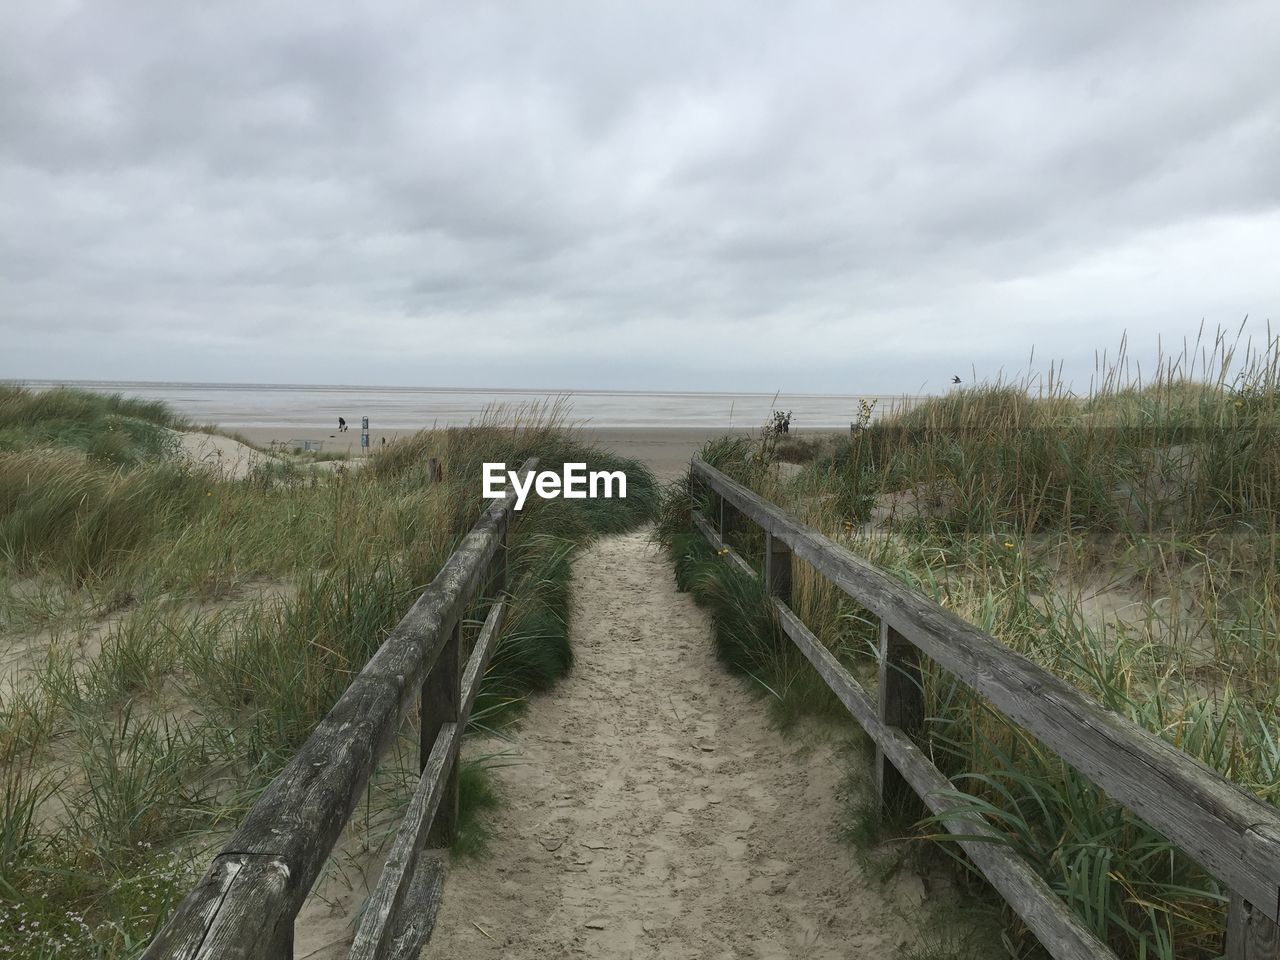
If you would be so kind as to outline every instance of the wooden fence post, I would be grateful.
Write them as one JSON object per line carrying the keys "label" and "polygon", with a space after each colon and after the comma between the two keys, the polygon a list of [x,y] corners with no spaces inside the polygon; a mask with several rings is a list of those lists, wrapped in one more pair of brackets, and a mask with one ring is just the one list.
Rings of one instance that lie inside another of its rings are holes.
{"label": "wooden fence post", "polygon": [[[879,700],[879,717],[886,725],[898,728],[909,735],[919,730],[923,726],[924,710],[918,649],[882,619],[880,627]],[[923,805],[911,787],[878,747],[876,767],[878,792],[882,803],[888,808],[909,813]]]}
{"label": "wooden fence post", "polygon": [[510,520],[503,529],[498,548],[497,556],[495,561],[496,575],[496,595],[500,595],[508,590],[510,586]]}
{"label": "wooden fence post", "polygon": [[765,583],[769,593],[777,597],[784,603],[790,605],[792,597],[792,553],[790,547],[770,533],[765,531]]}
{"label": "wooden fence post", "polygon": [[294,921],[290,918],[277,933],[275,947],[271,954],[272,960],[294,960]]}
{"label": "wooden fence post", "polygon": [[688,484],[690,521],[691,527],[693,517],[698,514],[698,492],[700,485],[700,479],[693,469],[693,462],[691,459],[689,469]]}
{"label": "wooden fence post", "polygon": [[[458,723],[461,700],[462,646],[463,623],[460,616],[450,628],[448,639],[440,652],[436,662],[423,683],[421,706],[420,770],[425,769],[433,746],[441,727],[446,723]],[[458,814],[458,758],[456,754],[451,761],[441,802],[427,838],[427,847],[446,847],[456,838]]]}
{"label": "wooden fence post", "polygon": [[483,586],[478,595],[489,600],[491,604],[499,602],[503,594],[508,588],[509,573],[508,560],[509,527],[503,527],[493,556],[485,572]]}
{"label": "wooden fence post", "polygon": [[1238,894],[1233,893],[1230,900],[1226,936],[1225,960],[1277,960],[1280,956],[1280,925],[1262,913],[1253,909],[1252,905]]}
{"label": "wooden fence post", "polygon": [[728,536],[735,529],[737,518],[737,513],[735,509],[722,495],[718,495],[718,533],[723,544],[729,547]]}

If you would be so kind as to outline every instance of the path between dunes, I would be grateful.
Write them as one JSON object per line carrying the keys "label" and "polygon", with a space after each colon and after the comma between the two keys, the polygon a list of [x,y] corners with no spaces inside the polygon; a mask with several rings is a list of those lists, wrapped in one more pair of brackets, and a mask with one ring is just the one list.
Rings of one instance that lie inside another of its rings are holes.
{"label": "path between dunes", "polygon": [[504,794],[486,857],[450,868],[437,927],[424,958],[662,957],[673,958],[889,957],[915,938],[918,897],[862,879],[851,850],[838,840],[838,790],[845,764],[833,746],[784,735],[770,726],[764,706],[714,660],[708,616],[674,586],[670,567],[644,531],[602,540],[576,560],[574,579],[574,672],[551,693],[534,701],[516,739],[521,762],[495,771]]}

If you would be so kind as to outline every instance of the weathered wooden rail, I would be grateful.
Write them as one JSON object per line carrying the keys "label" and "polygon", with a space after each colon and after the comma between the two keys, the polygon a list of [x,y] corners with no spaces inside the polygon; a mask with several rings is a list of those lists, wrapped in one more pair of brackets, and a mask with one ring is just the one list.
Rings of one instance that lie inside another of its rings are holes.
{"label": "weathered wooden rail", "polygon": [[[353,960],[415,957],[431,931],[442,882],[441,861],[426,850],[449,843],[457,833],[459,744],[505,612],[505,600],[493,602],[464,667],[462,618],[473,597],[488,582],[496,595],[506,588],[508,532],[513,516],[514,492],[488,507],[422,594],[258,801],[143,955],[150,960],[262,960],[292,957],[294,921],[382,756],[396,738],[409,711],[421,696],[420,778],[349,952]],[[533,458],[521,468],[527,472],[537,465]]]}
{"label": "weathered wooden rail", "polygon": [[[877,785],[887,804],[916,795],[940,819],[991,884],[1014,909],[1053,957],[1068,960],[1116,957],[1009,847],[980,839],[997,836],[994,826],[975,814],[954,813],[954,787],[910,736],[924,724],[919,656],[925,654],[1055,751],[1059,756],[1181,848],[1232,891],[1225,948],[1228,960],[1274,960],[1280,956],[1280,812],[1221,777],[1216,771],[1098,703],[941,606],[881,572],[813,528],[798,521],[701,460],[693,460],[691,477],[712,495],[718,517],[715,527],[699,512],[700,492],[693,487],[693,521],[709,542],[746,573],[756,577],[755,569],[729,546],[727,536],[742,516],[757,524],[765,534],[764,576],[782,627],[877,746]],[[871,697],[790,608],[792,556],[801,558],[848,596],[881,619],[878,698]]]}

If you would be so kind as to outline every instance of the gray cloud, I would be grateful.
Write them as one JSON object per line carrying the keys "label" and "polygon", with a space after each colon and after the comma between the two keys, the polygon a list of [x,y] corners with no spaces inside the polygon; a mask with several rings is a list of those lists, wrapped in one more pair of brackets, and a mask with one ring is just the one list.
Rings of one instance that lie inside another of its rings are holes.
{"label": "gray cloud", "polygon": [[1209,323],[1235,326],[1247,312],[1260,332],[1280,297],[1280,166],[1280,9],[1270,2],[1030,5],[992,0],[871,5],[832,2],[655,4],[145,4],[121,2],[9,4],[0,20],[0,376],[424,383],[488,386],[885,390],[938,386],[954,370],[1017,370],[1033,346],[1087,377],[1095,348],[1113,346],[1126,328],[1140,351]]}

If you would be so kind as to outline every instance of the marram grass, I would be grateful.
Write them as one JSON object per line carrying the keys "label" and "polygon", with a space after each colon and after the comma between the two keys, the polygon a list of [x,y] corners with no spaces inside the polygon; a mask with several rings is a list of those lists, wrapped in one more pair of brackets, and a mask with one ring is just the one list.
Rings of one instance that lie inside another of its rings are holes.
{"label": "marram grass", "polygon": [[[707,445],[703,458],[1133,721],[1170,741],[1269,803],[1280,804],[1280,375],[1280,343],[1239,351],[1222,336],[1173,358],[1144,380],[1126,374],[1123,358],[1101,369],[1088,396],[1073,396],[1054,381],[988,385],[957,391],[813,449],[798,475],[777,468],[774,443],[730,438]],[[1198,960],[1222,955],[1227,891],[1166,840],[944,672],[930,665],[925,672],[927,725],[921,743],[954,782],[956,802],[984,812],[1081,918],[1122,957]],[[671,489],[660,508],[660,533],[674,556],[678,581],[711,607],[721,657],[780,702],[783,715],[830,710],[829,696],[778,650],[778,630],[753,588],[688,533],[688,483]],[[875,627],[869,615],[797,560],[794,604],[806,623],[869,688],[875,685]],[[1020,956],[1038,948],[1008,911],[1007,952]],[[925,820],[915,833],[965,861],[940,827]],[[744,555],[756,557],[759,541],[738,539]]]}
{"label": "marram grass", "polygon": [[[28,648],[27,667],[0,685],[0,951],[26,956],[135,957],[201,872],[209,855],[338,697],[480,514],[480,463],[502,460],[514,466],[536,453],[546,465],[569,459],[629,473],[629,499],[598,503],[530,501],[513,528],[510,614],[475,706],[471,728],[499,732],[531,692],[551,686],[570,666],[568,582],[572,552],[594,536],[645,521],[658,501],[653,479],[640,465],[608,455],[577,438],[559,410],[497,412],[471,428],[425,432],[387,446],[364,469],[322,474],[297,456],[264,465],[239,482],[183,466],[161,438],[184,426],[161,406],[64,390],[41,393],[0,387],[0,628],[14,654]],[[389,842],[416,775],[416,717],[378,774],[351,825],[367,847]],[[463,853],[484,847],[479,811],[495,800],[483,757],[465,769]],[[430,483],[425,461],[434,455],[444,464],[444,483]],[[478,629],[485,597],[467,615],[470,638]]]}

